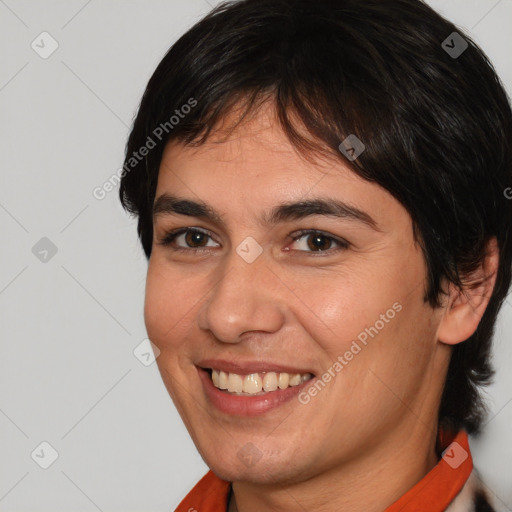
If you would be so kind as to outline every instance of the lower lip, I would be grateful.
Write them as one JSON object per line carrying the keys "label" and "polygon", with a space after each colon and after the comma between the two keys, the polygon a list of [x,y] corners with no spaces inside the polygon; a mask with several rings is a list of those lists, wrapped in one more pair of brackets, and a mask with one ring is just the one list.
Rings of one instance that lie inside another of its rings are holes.
{"label": "lower lip", "polygon": [[208,371],[198,367],[198,372],[207,396],[217,409],[228,414],[246,416],[255,416],[264,413],[281,405],[289,401],[298,395],[303,388],[310,385],[314,380],[313,378],[298,385],[289,387],[283,390],[279,389],[263,395],[253,396],[240,396],[231,394],[221,390],[214,386],[212,380]]}

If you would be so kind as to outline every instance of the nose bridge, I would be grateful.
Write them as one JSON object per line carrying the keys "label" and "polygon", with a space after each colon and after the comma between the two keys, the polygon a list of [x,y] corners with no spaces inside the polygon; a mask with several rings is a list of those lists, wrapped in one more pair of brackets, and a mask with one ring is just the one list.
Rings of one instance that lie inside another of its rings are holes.
{"label": "nose bridge", "polygon": [[251,241],[244,241],[227,256],[224,265],[220,266],[218,270],[222,274],[214,284],[212,292],[207,297],[200,310],[199,317],[199,327],[209,330],[221,341],[231,343],[239,342],[241,334],[248,331],[261,331],[272,332],[278,330],[283,323],[284,315],[279,298],[272,286],[269,286],[271,272],[267,267],[264,257],[261,253],[254,258],[254,248]]}

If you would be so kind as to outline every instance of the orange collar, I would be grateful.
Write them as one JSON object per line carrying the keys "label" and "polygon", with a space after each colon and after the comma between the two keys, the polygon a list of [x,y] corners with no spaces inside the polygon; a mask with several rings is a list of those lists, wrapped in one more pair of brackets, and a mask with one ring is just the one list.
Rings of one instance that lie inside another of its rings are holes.
{"label": "orange collar", "polygon": [[[473,464],[469,446],[467,433],[463,429],[455,436],[442,431],[439,436],[439,444],[444,451],[442,457],[436,466],[405,494],[385,510],[385,512],[415,512],[423,509],[428,502],[429,512],[440,512],[444,511],[460,491],[466,482],[473,468]],[[189,512],[193,510],[204,512],[226,512],[231,484],[219,478],[210,470],[196,485],[178,506],[175,512]]]}

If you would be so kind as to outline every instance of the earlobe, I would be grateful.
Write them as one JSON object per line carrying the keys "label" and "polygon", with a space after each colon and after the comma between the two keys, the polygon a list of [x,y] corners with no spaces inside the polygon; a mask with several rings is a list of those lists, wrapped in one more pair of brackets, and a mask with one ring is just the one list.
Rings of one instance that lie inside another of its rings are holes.
{"label": "earlobe", "polygon": [[491,237],[488,242],[486,248],[486,256],[480,267],[464,280],[465,285],[462,291],[454,286],[453,283],[449,283],[444,314],[439,326],[437,336],[439,342],[451,345],[457,344],[466,340],[475,332],[491,298],[495,284],[499,260],[499,253],[496,237]]}

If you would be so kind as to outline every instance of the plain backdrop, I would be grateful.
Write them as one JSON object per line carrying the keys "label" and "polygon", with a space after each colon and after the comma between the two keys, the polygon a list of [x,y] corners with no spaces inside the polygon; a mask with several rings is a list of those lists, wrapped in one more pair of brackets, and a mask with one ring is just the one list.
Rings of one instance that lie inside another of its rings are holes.
{"label": "plain backdrop", "polygon": [[[143,307],[146,262],[137,239],[134,221],[121,210],[116,189],[97,200],[92,191],[103,184],[121,167],[127,135],[147,80],[171,44],[214,6],[214,0],[44,0],[0,0],[0,128],[1,152],[0,223],[1,235],[0,268],[0,512],[40,512],[79,511],[128,512],[171,511],[208,469],[196,451],[164,387],[155,364],[147,364]],[[512,343],[512,305],[505,304],[496,331],[494,359],[498,377],[487,393],[491,412],[483,437],[471,440],[475,462],[493,493],[512,511]],[[433,0],[428,3],[469,32],[489,55],[509,92],[512,88],[512,30],[512,0]]]}

